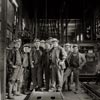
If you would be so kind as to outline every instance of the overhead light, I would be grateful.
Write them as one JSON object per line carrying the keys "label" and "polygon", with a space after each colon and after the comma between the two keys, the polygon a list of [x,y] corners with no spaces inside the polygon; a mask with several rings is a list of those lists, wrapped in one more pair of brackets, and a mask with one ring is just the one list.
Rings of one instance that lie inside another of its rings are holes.
{"label": "overhead light", "polygon": [[17,4],[16,0],[12,0],[12,2],[17,8],[18,6],[18,2]]}

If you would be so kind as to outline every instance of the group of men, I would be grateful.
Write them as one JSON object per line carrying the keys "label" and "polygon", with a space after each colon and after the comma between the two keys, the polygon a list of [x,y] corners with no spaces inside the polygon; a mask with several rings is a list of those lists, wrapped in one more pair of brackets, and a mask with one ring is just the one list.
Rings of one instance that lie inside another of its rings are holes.
{"label": "group of men", "polygon": [[[8,72],[7,76],[8,78],[8,98],[13,98],[13,95],[19,95],[22,90],[22,86],[24,89],[23,91],[25,92],[30,90],[30,86],[33,85],[32,90],[37,91],[42,91],[43,88],[45,90],[43,91],[56,91],[60,92],[65,89],[66,84],[67,84],[67,88],[70,92],[71,88],[71,74],[73,71],[73,75],[75,80],[75,90],[76,94],[79,88],[79,70],[85,65],[86,61],[85,57],[83,54],[79,53],[78,45],[76,44],[72,45],[68,43],[64,44],[64,45],[62,48],[59,44],[59,40],[55,38],[49,38],[48,40],[44,41],[45,40],[34,39],[34,41],[31,46],[27,44],[21,46],[21,40],[19,39],[15,40],[14,43],[14,48],[11,50],[10,51],[7,58]],[[46,87],[44,88],[42,87]]]}

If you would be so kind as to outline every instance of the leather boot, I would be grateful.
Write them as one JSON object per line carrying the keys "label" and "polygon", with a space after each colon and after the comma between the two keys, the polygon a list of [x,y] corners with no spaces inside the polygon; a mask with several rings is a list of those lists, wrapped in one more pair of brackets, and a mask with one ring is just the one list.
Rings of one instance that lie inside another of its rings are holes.
{"label": "leather boot", "polygon": [[17,96],[20,96],[21,94],[21,88],[22,84],[19,80],[17,83]]}

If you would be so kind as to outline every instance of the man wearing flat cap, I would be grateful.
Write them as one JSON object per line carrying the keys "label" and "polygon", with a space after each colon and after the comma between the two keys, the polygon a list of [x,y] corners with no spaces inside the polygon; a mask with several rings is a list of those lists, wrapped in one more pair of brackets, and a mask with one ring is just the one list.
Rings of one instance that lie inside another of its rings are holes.
{"label": "man wearing flat cap", "polygon": [[66,90],[66,87],[68,91],[71,91],[71,71],[72,73],[70,66],[69,62],[70,64],[71,53],[72,55],[71,48],[71,44],[67,43],[64,45],[64,46],[67,56],[65,62],[66,68],[64,73],[63,86],[63,90]]}
{"label": "man wearing flat cap", "polygon": [[65,63],[64,62],[66,58],[66,54],[64,49],[60,46],[59,46],[58,42],[60,42],[55,38],[53,38],[52,41],[53,47],[50,53],[51,59],[51,86],[52,84],[51,89],[53,91],[62,91],[63,78],[63,74],[65,67]]}
{"label": "man wearing flat cap", "polygon": [[[12,95],[12,93],[13,89],[14,89],[14,93],[13,91],[14,95],[20,95],[22,83],[22,74],[23,76],[22,72],[23,74],[22,61],[22,57],[20,48],[21,46],[21,39],[17,39],[15,40],[14,41],[14,47],[11,51],[11,53],[10,51],[7,58],[8,68],[11,72],[10,73],[8,82],[9,86],[8,97],[9,99],[13,98]],[[16,89],[15,89],[12,87],[16,86]]]}
{"label": "man wearing flat cap", "polygon": [[40,40],[39,39],[35,39],[34,42],[34,48],[32,48],[31,53],[31,67],[32,75],[33,89],[36,90],[41,90],[42,84],[42,70],[41,66],[42,68],[41,64],[42,56],[42,52],[40,48]]}
{"label": "man wearing flat cap", "polygon": [[52,41],[53,38],[51,37],[48,38],[48,43],[50,44],[50,48],[51,50],[53,46]]}
{"label": "man wearing flat cap", "polygon": [[23,48],[22,59],[22,64],[24,69],[23,74],[23,93],[27,94],[30,90],[31,76],[31,64],[30,53],[31,49],[30,44],[24,44]]}
{"label": "man wearing flat cap", "polygon": [[42,63],[43,65],[42,64],[43,67],[45,78],[45,91],[48,91],[49,90],[50,76],[50,45],[48,40],[46,40],[45,43],[45,48],[43,58],[42,62],[43,61],[43,63]]}
{"label": "man wearing flat cap", "polygon": [[41,59],[42,57],[41,62],[41,68],[42,72],[41,73],[42,77],[41,78],[42,82],[42,86],[44,86],[44,80],[43,82],[44,78],[43,80],[44,69],[45,61],[44,62],[45,56],[45,40],[41,40],[40,43],[40,50],[42,51],[42,55]]}
{"label": "man wearing flat cap", "polygon": [[77,44],[73,44],[73,52],[70,59],[70,66],[73,72],[74,77],[75,81],[75,93],[79,93],[79,73],[83,66],[85,65],[86,61],[85,55],[79,52],[79,46]]}

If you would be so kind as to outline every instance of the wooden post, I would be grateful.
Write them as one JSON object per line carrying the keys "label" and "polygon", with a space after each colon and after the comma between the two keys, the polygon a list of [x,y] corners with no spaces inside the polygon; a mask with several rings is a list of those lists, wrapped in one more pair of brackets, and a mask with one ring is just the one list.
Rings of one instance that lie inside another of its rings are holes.
{"label": "wooden post", "polygon": [[39,37],[38,36],[38,32],[37,34],[38,30],[37,24],[38,26],[37,21],[37,10],[38,12],[37,3],[38,3],[37,0],[35,0],[35,11],[34,9],[35,13],[34,11],[34,17],[35,29],[35,38]]}
{"label": "wooden post", "polygon": [[6,86],[6,35],[7,23],[6,25],[7,19],[7,14],[6,16],[7,12],[7,0],[1,0],[1,8],[2,6],[1,11],[1,23],[0,38],[0,93],[1,97],[0,95],[0,100],[5,100]]}

